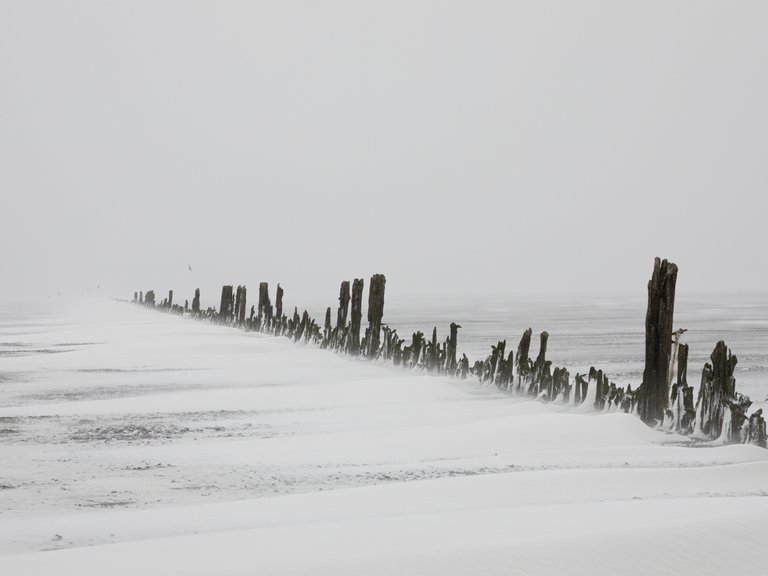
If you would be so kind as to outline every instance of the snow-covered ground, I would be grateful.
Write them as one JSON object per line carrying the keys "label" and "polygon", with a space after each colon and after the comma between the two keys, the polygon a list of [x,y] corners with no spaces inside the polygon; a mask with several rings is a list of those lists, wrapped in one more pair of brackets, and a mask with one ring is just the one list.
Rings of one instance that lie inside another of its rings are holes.
{"label": "snow-covered ground", "polygon": [[199,323],[111,301],[49,313],[0,314],[0,574],[156,575],[346,574],[687,574],[762,573],[768,564],[768,451],[752,446],[690,448],[682,438],[652,431],[631,415],[605,414],[517,399],[472,381],[452,380],[349,359],[280,339]]}

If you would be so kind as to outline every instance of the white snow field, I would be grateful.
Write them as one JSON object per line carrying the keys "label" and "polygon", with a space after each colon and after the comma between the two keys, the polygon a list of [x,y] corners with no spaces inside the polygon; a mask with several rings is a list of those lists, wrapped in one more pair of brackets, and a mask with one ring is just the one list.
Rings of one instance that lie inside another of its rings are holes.
{"label": "white snow field", "polygon": [[219,327],[109,301],[51,312],[0,315],[0,575],[292,575],[641,574],[760,574],[768,570],[768,451],[754,446],[688,447],[684,438],[651,430],[634,417],[525,401],[472,381],[453,380],[346,358],[282,339]]}

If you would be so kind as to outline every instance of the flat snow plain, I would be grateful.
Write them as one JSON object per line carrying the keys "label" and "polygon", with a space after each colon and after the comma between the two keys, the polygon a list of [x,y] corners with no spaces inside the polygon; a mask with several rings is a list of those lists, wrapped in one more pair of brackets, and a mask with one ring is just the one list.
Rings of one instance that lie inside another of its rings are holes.
{"label": "flat snow plain", "polygon": [[0,317],[0,575],[109,575],[406,574],[699,574],[762,573],[768,565],[768,451],[752,446],[689,448],[683,438],[650,430],[632,415],[605,414],[517,399],[473,381],[452,380],[349,359],[289,341],[195,322],[114,302],[25,317]]}

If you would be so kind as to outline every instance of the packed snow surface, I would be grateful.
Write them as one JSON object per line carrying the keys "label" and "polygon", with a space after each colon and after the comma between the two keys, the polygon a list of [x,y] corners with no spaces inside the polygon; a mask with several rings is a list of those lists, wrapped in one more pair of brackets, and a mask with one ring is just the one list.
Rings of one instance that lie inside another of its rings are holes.
{"label": "packed snow surface", "polygon": [[768,563],[768,451],[753,446],[689,447],[685,438],[653,431],[629,414],[606,414],[518,399],[471,380],[459,381],[351,359],[277,338],[204,324],[114,301],[35,314],[0,314],[0,574],[144,575],[369,574],[686,574],[763,573]]}

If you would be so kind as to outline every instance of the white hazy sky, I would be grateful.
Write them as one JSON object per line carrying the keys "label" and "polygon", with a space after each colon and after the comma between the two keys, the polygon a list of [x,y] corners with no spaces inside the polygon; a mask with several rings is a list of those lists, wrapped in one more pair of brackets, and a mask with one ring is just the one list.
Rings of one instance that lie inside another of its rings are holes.
{"label": "white hazy sky", "polygon": [[768,1],[401,1],[144,2],[0,0],[0,298],[94,291],[125,297],[137,289],[175,290],[183,298],[197,284],[212,292],[222,283],[283,282],[287,295],[335,296],[340,279],[386,273],[388,294],[425,294],[618,291],[643,294],[655,255],[666,256],[680,265],[678,291],[768,291],[766,200],[768,180]]}

